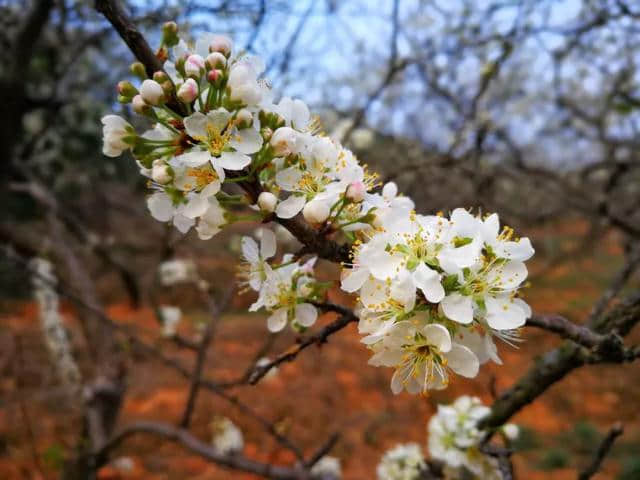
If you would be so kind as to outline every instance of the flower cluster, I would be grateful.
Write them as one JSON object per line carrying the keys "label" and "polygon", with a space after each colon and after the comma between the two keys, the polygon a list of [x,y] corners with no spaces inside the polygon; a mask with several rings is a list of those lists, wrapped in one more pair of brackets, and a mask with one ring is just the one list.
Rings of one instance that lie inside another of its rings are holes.
{"label": "flower cluster", "polygon": [[268,260],[275,256],[277,248],[275,235],[270,229],[262,229],[259,244],[249,236],[243,237],[241,242],[242,252],[245,262],[239,266],[239,273],[245,287],[258,292],[258,297],[248,310],[255,311],[263,308],[271,313],[266,323],[270,332],[278,332],[285,328],[287,324],[298,330],[307,328],[314,324],[318,315],[317,310],[313,303],[321,299],[327,286],[315,280],[313,268],[316,261],[315,257],[302,264],[293,260],[293,256],[289,254],[284,255],[280,263],[269,264]]}
{"label": "flower cluster", "polygon": [[[517,294],[528,273],[524,263],[534,252],[527,238],[515,239],[513,229],[500,227],[498,215],[479,216],[457,208],[449,217],[416,215],[412,200],[399,194],[397,186],[391,181],[378,190],[378,182],[346,147],[321,133],[307,106],[300,100],[284,97],[277,101],[262,77],[264,62],[236,50],[228,37],[204,33],[193,44],[179,38],[175,22],[165,23],[159,55],[165,67],[148,78],[142,63],[133,64],[131,71],[143,81],[138,87],[125,80],[118,85],[119,100],[152,122],[152,127],[140,135],[125,119],[112,115],[104,116],[104,154],[114,157],[129,149],[153,191],[147,202],[152,216],[185,232],[194,227],[201,239],[209,239],[231,222],[248,219],[264,222],[275,219],[284,224],[299,214],[316,233],[353,244],[352,263],[343,269],[342,290],[359,294],[359,327],[364,342],[373,352],[370,364],[396,368],[391,385],[395,394],[405,389],[413,394],[447,386],[450,372],[474,378],[481,363],[491,360],[500,363],[493,337],[512,343],[518,340],[517,331],[531,314],[528,306]],[[302,263],[286,254],[278,264],[269,263],[276,252],[273,232],[266,230],[260,246],[248,236],[241,241],[246,264],[242,268],[242,277],[247,287],[259,293],[251,311],[263,308],[269,312],[268,328],[276,333],[289,324],[298,330],[311,326],[318,316],[314,304],[322,298],[328,286],[316,281],[313,272],[315,258]],[[184,277],[190,274],[183,268],[167,268],[167,276]],[[244,194],[232,193],[239,184]],[[248,206],[247,215],[238,212]]]}
{"label": "flower cluster", "polygon": [[418,444],[412,443],[408,444],[398,445],[385,453],[377,467],[377,476],[378,480],[419,480],[426,466],[425,460]]}
{"label": "flower cluster", "polygon": [[[479,447],[484,433],[477,428],[478,421],[490,413],[490,409],[486,406],[476,397],[462,396],[450,405],[439,405],[437,413],[431,419],[428,425],[428,447],[431,457],[444,463],[451,478],[460,478],[460,472],[464,470],[472,474],[479,479],[498,480],[502,479],[496,459],[481,452]],[[518,427],[512,424],[508,424],[502,427],[502,433],[508,439],[515,439],[518,434]]]}
{"label": "flower cluster", "polygon": [[525,261],[534,254],[529,238],[513,239],[513,229],[506,227],[500,230],[498,215],[475,216],[463,209],[455,209],[449,219],[441,215],[426,216],[407,211],[386,217],[365,243],[356,242],[353,251],[353,264],[343,270],[342,290],[359,293],[360,332],[364,334],[363,341],[374,353],[369,363],[396,368],[390,387],[396,394],[404,389],[412,393],[447,387],[450,371],[466,377],[475,377],[480,364],[490,359],[500,363],[492,337],[496,336],[508,340],[517,339],[515,330],[523,325],[531,313],[528,305],[516,295],[527,275]]}
{"label": "flower cluster", "polygon": [[163,222],[171,222],[183,233],[194,227],[202,239],[210,238],[235,219],[232,209],[247,202],[242,196],[231,195],[221,187],[226,184],[244,181],[260,186],[256,197],[252,199],[264,215],[275,213],[279,218],[291,218],[302,212],[306,221],[320,225],[331,219],[332,229],[348,232],[367,227],[374,219],[369,213],[373,205],[364,198],[375,185],[375,177],[368,174],[350,151],[318,132],[318,122],[312,119],[308,108],[302,101],[284,97],[276,103],[265,81],[259,78],[265,67],[261,59],[235,51],[231,39],[220,35],[202,34],[193,45],[178,38],[175,23],[166,24],[159,56],[166,59],[163,70],[148,78],[141,64],[134,64],[131,70],[143,80],[138,88],[126,80],[118,85],[119,101],[131,104],[135,112],[150,119],[154,124],[152,128],[139,135],[131,124],[116,115],[104,116],[104,155],[117,156],[130,149],[154,192],[148,199],[148,206],[154,218]]}

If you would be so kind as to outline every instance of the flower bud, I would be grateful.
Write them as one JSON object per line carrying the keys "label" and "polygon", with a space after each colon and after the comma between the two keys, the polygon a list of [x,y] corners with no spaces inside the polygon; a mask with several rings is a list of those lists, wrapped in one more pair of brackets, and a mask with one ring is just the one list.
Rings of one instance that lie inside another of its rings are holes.
{"label": "flower bud", "polygon": [[182,77],[186,77],[185,68],[186,57],[184,56],[177,58],[175,62],[175,67],[178,72]]}
{"label": "flower bud", "polygon": [[169,53],[167,47],[163,45],[157,51],[155,55],[161,63],[163,63],[167,61],[169,57]]}
{"label": "flower bud", "polygon": [[222,54],[227,58],[230,56],[233,45],[232,40],[228,37],[224,35],[214,35],[210,43],[209,48],[209,52],[218,52]]}
{"label": "flower bud", "polygon": [[132,102],[132,107],[135,113],[142,115],[145,115],[149,113],[151,108],[144,100],[140,94],[133,97]]}
{"label": "flower bud", "polygon": [[165,99],[170,97],[173,93],[175,87],[172,81],[168,79],[165,82],[161,83],[161,86],[165,95]]}
{"label": "flower bud", "polygon": [[268,142],[271,139],[273,134],[273,130],[271,128],[267,127],[263,127],[262,129],[261,127],[260,133],[264,140]]}
{"label": "flower bud", "polygon": [[117,91],[121,96],[131,98],[139,93],[137,89],[128,81],[122,81],[117,84]]}
{"label": "flower bud", "polygon": [[178,32],[178,27],[176,23],[172,21],[164,23],[162,30],[162,41],[163,45],[170,47],[177,45],[179,41]]}
{"label": "flower bud", "polygon": [[236,116],[236,126],[240,129],[251,127],[253,123],[253,117],[250,111],[244,108],[239,110]]}
{"label": "flower bud", "polygon": [[208,69],[226,68],[227,60],[225,56],[219,52],[212,52],[207,56],[206,61],[206,65]]}
{"label": "flower bud", "polygon": [[260,193],[257,203],[262,212],[270,213],[274,212],[278,201],[277,197],[271,192],[263,191],[265,192]]}
{"label": "flower bud", "polygon": [[131,64],[130,69],[131,73],[133,74],[142,80],[146,79],[147,77],[146,70],[144,66],[141,62],[133,62],[135,63]]}
{"label": "flower bud", "polygon": [[196,82],[193,78],[188,78],[179,88],[177,94],[177,98],[181,101],[185,103],[191,103],[197,98],[198,94],[198,86]]}
{"label": "flower bud", "polygon": [[172,179],[170,170],[167,164],[160,165],[154,165],[152,169],[152,180],[157,183],[163,185],[169,183]]}
{"label": "flower bud", "polygon": [[117,96],[117,101],[122,104],[126,104],[131,103],[132,98],[127,96],[119,95]]}
{"label": "flower bud", "polygon": [[164,96],[164,92],[161,85],[156,81],[147,79],[142,82],[140,89],[140,94],[146,103],[156,106],[162,102]]}
{"label": "flower bud", "polygon": [[160,84],[164,83],[165,81],[170,80],[168,76],[165,72],[161,71],[156,71],[153,75],[153,80]]}
{"label": "flower bud", "polygon": [[186,76],[190,77],[199,78],[203,73],[205,68],[205,64],[204,60],[201,56],[196,54],[191,54],[186,60],[184,64],[184,68]]}
{"label": "flower bud", "polygon": [[330,213],[330,209],[328,204],[320,200],[312,200],[304,206],[303,211],[303,215],[306,221],[312,224],[320,224],[326,221]]}
{"label": "flower bud", "polygon": [[215,70],[210,70],[207,74],[207,81],[211,84],[215,86],[219,86],[221,82],[222,78],[222,71],[217,69],[213,69]]}
{"label": "flower bud", "polygon": [[287,156],[293,153],[296,149],[298,139],[298,135],[296,131],[289,127],[281,127],[276,130],[271,137],[270,144],[273,148],[276,156]]}
{"label": "flower bud", "polygon": [[354,181],[347,187],[346,192],[346,198],[355,203],[358,203],[363,201],[366,190],[364,183],[360,181]]}

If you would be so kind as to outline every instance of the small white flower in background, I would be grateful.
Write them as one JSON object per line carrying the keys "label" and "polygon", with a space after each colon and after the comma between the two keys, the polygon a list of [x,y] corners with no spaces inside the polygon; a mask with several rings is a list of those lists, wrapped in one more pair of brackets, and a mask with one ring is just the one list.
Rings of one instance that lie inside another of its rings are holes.
{"label": "small white flower in background", "polygon": [[171,259],[160,264],[158,270],[160,282],[163,286],[171,286],[182,283],[187,283],[196,282],[198,279],[197,269],[195,263],[189,259]]}
{"label": "small white flower in background", "polygon": [[242,237],[241,243],[242,253],[246,263],[239,267],[241,271],[240,275],[244,278],[246,278],[245,282],[255,291],[260,291],[262,284],[267,278],[266,268],[268,268],[267,260],[275,256],[277,248],[275,234],[269,229],[261,229],[260,242],[259,246],[253,238],[246,236]]}
{"label": "small white flower in background", "polygon": [[241,452],[244,447],[244,441],[242,432],[230,419],[223,417],[219,417],[212,422],[211,427],[213,431],[212,440],[213,447],[221,454],[227,455]]}
{"label": "small white flower in background", "polygon": [[34,296],[38,305],[42,332],[53,363],[63,383],[74,391],[80,389],[82,380],[80,371],[76,362],[73,357],[72,346],[59,311],[59,298],[55,288],[57,281],[52,263],[43,258],[36,257],[30,261],[29,266],[32,271],[31,279],[34,291]]}
{"label": "small white flower in background", "polygon": [[164,305],[160,307],[160,314],[162,322],[162,336],[168,338],[172,337],[176,334],[177,328],[182,316],[181,308],[174,306],[170,306]]}
{"label": "small white flower in background", "polygon": [[311,469],[310,472],[314,479],[321,480],[340,480],[342,477],[342,472],[340,460],[338,458],[331,456],[324,456],[319,459]]}
{"label": "small white flower in background", "polygon": [[384,454],[376,470],[378,480],[419,480],[426,465],[420,446],[414,443],[398,445]]}
{"label": "small white flower in background", "polygon": [[520,430],[518,426],[514,424],[510,423],[506,424],[502,427],[502,431],[506,438],[510,440],[516,440],[519,436]]}
{"label": "small white flower in background", "polygon": [[479,447],[484,435],[477,427],[478,422],[490,413],[489,407],[483,405],[478,397],[461,396],[450,405],[439,405],[437,413],[430,419],[428,426],[428,449],[431,457],[444,463],[450,471],[459,471],[463,469],[476,475],[478,479],[498,480],[502,478],[495,458],[487,456],[480,451]]}
{"label": "small white flower in background", "polygon": [[110,157],[119,157],[123,152],[131,147],[130,138],[135,138],[135,132],[132,125],[122,118],[116,115],[107,115],[102,118],[103,128],[103,154]]}

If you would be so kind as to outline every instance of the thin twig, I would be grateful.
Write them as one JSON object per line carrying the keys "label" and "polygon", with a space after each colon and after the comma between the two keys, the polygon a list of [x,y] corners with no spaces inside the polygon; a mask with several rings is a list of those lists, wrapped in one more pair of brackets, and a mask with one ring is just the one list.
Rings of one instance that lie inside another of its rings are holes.
{"label": "thin twig", "polygon": [[624,429],[622,423],[619,422],[613,425],[599,446],[591,463],[586,469],[579,473],[578,480],[588,480],[597,473],[600,468],[603,461],[610,451],[614,443],[619,436],[623,434]]}

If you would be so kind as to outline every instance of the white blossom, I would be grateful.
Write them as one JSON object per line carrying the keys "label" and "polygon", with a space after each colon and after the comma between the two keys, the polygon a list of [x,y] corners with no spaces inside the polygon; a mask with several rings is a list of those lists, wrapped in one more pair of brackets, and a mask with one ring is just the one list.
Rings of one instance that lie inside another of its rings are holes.
{"label": "white blossom", "polygon": [[242,432],[232,421],[227,418],[222,417],[220,418],[216,418],[212,423],[213,436],[212,437],[212,444],[216,451],[224,455],[228,455],[241,452],[244,447],[244,441]]}
{"label": "white blossom", "polygon": [[419,480],[421,477],[421,472],[425,469],[426,465],[424,458],[419,445],[414,443],[398,445],[384,454],[376,470],[378,480]]}
{"label": "white blossom", "polygon": [[322,456],[313,466],[310,471],[311,475],[320,480],[340,480],[342,477],[342,471],[340,461],[338,458],[331,456]]}

